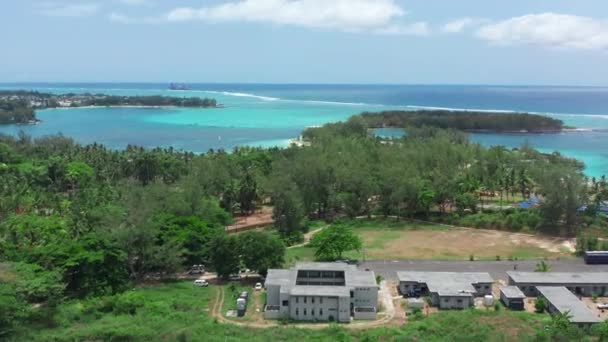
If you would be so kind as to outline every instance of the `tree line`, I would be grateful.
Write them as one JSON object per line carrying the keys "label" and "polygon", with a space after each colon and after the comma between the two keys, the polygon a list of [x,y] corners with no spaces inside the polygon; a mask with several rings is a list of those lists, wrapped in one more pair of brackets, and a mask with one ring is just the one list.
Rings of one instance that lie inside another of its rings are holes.
{"label": "tree line", "polygon": [[421,127],[426,126],[447,129],[456,129],[464,131],[516,132],[551,132],[560,131],[564,128],[563,121],[546,116],[526,113],[499,113],[468,111],[426,110],[421,110],[417,111],[386,111],[378,113],[362,113],[360,116],[369,127],[395,127],[399,128],[408,127]]}

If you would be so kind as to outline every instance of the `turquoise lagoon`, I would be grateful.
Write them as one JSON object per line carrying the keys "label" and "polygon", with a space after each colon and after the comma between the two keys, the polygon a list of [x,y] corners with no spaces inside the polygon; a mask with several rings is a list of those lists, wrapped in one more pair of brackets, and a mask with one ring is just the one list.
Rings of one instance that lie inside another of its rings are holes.
{"label": "turquoise lagoon", "polygon": [[85,144],[97,142],[119,150],[131,144],[150,148],[160,146],[199,152],[221,149],[230,150],[237,146],[286,146],[307,127],[343,120],[359,112],[398,109],[429,108],[442,108],[537,112],[555,117],[581,130],[556,134],[472,134],[471,139],[486,146],[503,145],[510,148],[520,146],[526,142],[544,152],[557,151],[585,162],[587,175],[598,176],[608,173],[608,114],[608,88],[453,86],[310,85],[202,84],[193,85],[193,91],[170,91],[160,84],[132,84],[0,84],[0,89],[28,89],[57,93],[102,93],[120,95],[158,95],[213,97],[223,104],[225,108],[203,109],[147,108],[86,108],[41,110],[37,114],[42,121],[39,125],[9,125],[0,127],[0,133],[15,134],[21,131],[36,137],[61,133]]}

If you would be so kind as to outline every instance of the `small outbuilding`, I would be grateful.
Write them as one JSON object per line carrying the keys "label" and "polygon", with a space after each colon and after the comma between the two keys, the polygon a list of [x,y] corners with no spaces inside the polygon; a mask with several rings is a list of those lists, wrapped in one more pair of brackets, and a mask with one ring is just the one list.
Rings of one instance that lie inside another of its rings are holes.
{"label": "small outbuilding", "polygon": [[500,289],[500,298],[504,305],[510,309],[515,310],[524,310],[524,305],[526,297],[524,293],[516,286],[505,286]]}

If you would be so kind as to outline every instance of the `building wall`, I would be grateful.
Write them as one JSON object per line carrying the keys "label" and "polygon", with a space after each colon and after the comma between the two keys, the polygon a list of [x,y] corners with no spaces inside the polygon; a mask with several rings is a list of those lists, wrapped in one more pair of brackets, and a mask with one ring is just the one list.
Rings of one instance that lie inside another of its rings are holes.
{"label": "building wall", "polygon": [[266,288],[266,305],[281,305],[280,300],[280,286],[278,285],[267,285]]}
{"label": "building wall", "polygon": [[378,301],[378,287],[358,287],[353,289],[354,295],[352,301],[354,307],[377,307]]}
{"label": "building wall", "polygon": [[437,305],[440,309],[463,309],[468,308],[474,305],[474,300],[473,296],[439,296],[434,294]]}
{"label": "building wall", "polygon": [[[289,315],[293,320],[310,321],[318,320],[321,321],[326,321],[330,319],[330,315],[335,321],[340,321],[340,311],[343,298],[319,296],[291,296],[289,304]],[[347,322],[350,316],[348,309],[349,297],[343,297],[347,301],[346,305],[348,315]]]}
{"label": "building wall", "polygon": [[473,285],[477,292],[476,291],[476,296],[480,296],[479,297],[487,295],[492,295],[492,283],[475,283],[471,285]]}
{"label": "building wall", "polygon": [[509,285],[513,285],[518,286],[525,295],[529,297],[535,297],[539,295],[538,291],[536,289],[537,286],[561,286],[565,287],[569,290],[576,295],[590,297],[595,294],[599,296],[603,296],[604,294],[608,294],[608,284],[567,284],[545,283],[518,283],[509,278]]}
{"label": "building wall", "polygon": [[510,298],[505,295],[501,291],[500,298],[504,305],[511,309],[516,310],[523,310],[524,308],[525,303],[525,299],[521,298]]}

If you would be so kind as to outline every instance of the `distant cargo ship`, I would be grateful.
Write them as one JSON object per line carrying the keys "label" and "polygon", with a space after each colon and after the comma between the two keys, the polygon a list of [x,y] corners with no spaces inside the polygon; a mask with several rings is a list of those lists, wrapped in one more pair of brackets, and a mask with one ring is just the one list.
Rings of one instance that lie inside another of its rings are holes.
{"label": "distant cargo ship", "polygon": [[172,83],[169,85],[169,89],[172,90],[191,90],[191,87],[187,85],[183,85]]}

